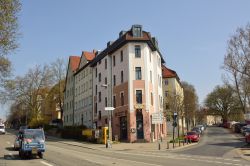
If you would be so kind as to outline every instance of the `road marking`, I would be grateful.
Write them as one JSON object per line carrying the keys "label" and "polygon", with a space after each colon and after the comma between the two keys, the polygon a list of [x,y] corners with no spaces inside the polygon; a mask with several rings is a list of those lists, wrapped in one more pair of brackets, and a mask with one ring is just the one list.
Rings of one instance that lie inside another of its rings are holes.
{"label": "road marking", "polygon": [[43,161],[39,161],[43,164],[49,166],[54,166],[48,163]]}
{"label": "road marking", "polygon": [[112,159],[121,160],[129,162],[136,163],[142,165],[146,165],[159,166],[163,166],[161,165],[148,163],[137,161],[129,160],[116,158],[112,158]]}

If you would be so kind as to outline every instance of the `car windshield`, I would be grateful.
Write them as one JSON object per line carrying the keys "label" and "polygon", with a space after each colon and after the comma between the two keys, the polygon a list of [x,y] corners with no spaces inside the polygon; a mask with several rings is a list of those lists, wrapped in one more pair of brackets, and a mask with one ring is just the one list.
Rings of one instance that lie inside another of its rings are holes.
{"label": "car windshield", "polygon": [[188,132],[187,135],[195,135],[197,133],[195,132]]}
{"label": "car windshield", "polygon": [[35,130],[30,129],[29,130],[25,130],[24,133],[24,138],[28,139],[43,140],[44,140],[44,132],[41,130],[37,130],[33,129]]}
{"label": "car windshield", "polygon": [[27,129],[27,126],[22,126],[21,125],[20,130]]}
{"label": "car windshield", "polygon": [[0,126],[0,129],[4,129],[4,126]]}

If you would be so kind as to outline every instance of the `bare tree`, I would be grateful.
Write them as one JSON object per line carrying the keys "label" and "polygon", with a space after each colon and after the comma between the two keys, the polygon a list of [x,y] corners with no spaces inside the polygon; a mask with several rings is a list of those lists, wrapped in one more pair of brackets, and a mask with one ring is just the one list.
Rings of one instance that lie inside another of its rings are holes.
{"label": "bare tree", "polygon": [[29,111],[25,114],[29,116],[29,123],[35,124],[43,120],[42,113],[42,109],[43,101],[46,97],[50,87],[52,86],[52,73],[50,69],[47,65],[43,65],[45,66],[36,66],[28,71],[28,73],[23,77],[18,77],[10,82],[7,91],[7,95],[9,99],[14,101],[17,103],[23,103],[27,111]]}
{"label": "bare tree", "polygon": [[184,91],[184,109],[186,122],[187,126],[187,129],[188,131],[190,127],[191,129],[191,125],[194,126],[195,124],[195,119],[196,113],[198,109],[198,97],[195,90],[194,86],[186,82],[182,82],[182,84]]}
{"label": "bare tree", "polygon": [[55,96],[52,98],[54,98],[60,109],[61,115],[62,118],[63,116],[63,110],[64,100],[63,91],[65,87],[66,69],[66,64],[64,60],[59,58],[56,61],[51,64],[51,66],[53,74],[54,81],[55,87],[53,89],[53,93],[51,93]]}
{"label": "bare tree", "polygon": [[226,54],[224,58],[224,63],[223,67],[230,75],[232,79],[233,84],[237,93],[243,113],[246,113],[247,107],[248,105],[249,107],[250,91],[249,85],[250,79],[250,25],[249,23],[246,27],[237,29],[236,32],[231,38],[228,43],[227,53]]}

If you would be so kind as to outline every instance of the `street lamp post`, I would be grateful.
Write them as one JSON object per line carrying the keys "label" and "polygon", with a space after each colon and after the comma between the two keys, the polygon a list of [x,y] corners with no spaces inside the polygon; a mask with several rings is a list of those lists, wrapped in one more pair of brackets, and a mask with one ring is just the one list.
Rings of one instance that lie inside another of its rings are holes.
{"label": "street lamp post", "polygon": [[109,88],[109,84],[107,85],[108,84],[104,84],[100,86],[108,88],[108,100],[109,102],[108,107],[105,107],[105,111],[108,111],[108,118],[109,116],[108,120],[109,118],[108,125],[108,132],[109,130],[108,138],[108,142],[107,140],[106,145],[107,149],[108,147],[111,148],[112,146],[111,147],[112,137],[112,115],[111,117],[112,113],[113,109],[114,111],[114,107],[112,107],[112,101],[111,103],[112,99],[111,97],[112,93],[110,91],[113,89]]}

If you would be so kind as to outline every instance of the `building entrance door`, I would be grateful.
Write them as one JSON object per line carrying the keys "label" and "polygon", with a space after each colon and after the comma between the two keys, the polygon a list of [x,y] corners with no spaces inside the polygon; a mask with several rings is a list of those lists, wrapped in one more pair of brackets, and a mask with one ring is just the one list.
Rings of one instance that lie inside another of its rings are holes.
{"label": "building entrance door", "polygon": [[121,117],[120,118],[120,140],[127,140],[127,117],[125,116]]}
{"label": "building entrance door", "polygon": [[143,124],[143,119],[142,110],[137,110],[136,115],[136,123],[137,135],[137,139],[144,139]]}

